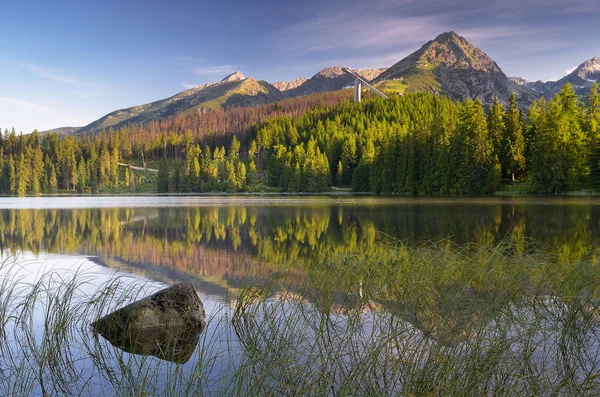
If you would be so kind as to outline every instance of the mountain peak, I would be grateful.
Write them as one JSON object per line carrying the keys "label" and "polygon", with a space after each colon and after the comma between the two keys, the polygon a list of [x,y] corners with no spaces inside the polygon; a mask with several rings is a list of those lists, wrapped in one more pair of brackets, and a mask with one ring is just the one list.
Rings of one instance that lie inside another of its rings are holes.
{"label": "mountain peak", "polygon": [[327,78],[331,78],[336,77],[340,75],[344,75],[345,73],[342,68],[342,67],[338,66],[334,66],[332,67],[328,67],[318,72],[314,77],[318,76],[322,76]]}
{"label": "mountain peak", "polygon": [[511,92],[517,92],[520,96],[521,102],[527,104],[538,95],[532,91],[508,79],[499,67],[489,56],[452,30],[439,34],[435,39],[428,42],[419,49],[402,60],[389,68],[373,81],[377,84],[397,80],[389,84],[403,87],[404,92],[413,92],[426,91],[436,93],[443,93],[455,99],[462,100],[466,98],[478,98],[485,104],[491,104],[495,96],[507,101]]}
{"label": "mountain peak", "polygon": [[442,43],[449,41],[460,41],[465,39],[463,38],[455,32],[453,31],[448,31],[450,32],[445,32],[438,35],[434,40],[435,42]]}
{"label": "mountain peak", "polygon": [[576,87],[574,88],[582,88],[589,83],[600,80],[600,57],[594,57],[581,64],[572,72],[555,83],[561,86],[567,83],[570,83]]}
{"label": "mountain peak", "polygon": [[581,64],[578,69],[582,69],[583,71],[588,72],[600,71],[600,58],[598,57],[594,57]]}
{"label": "mountain peak", "polygon": [[269,83],[273,86],[279,90],[283,92],[284,91],[290,90],[298,87],[302,84],[308,80],[308,79],[304,77],[301,77],[291,81],[282,81]]}
{"label": "mountain peak", "polygon": [[237,71],[227,76],[220,81],[223,82],[227,82],[236,81],[240,81],[245,79],[245,76],[239,71]]}

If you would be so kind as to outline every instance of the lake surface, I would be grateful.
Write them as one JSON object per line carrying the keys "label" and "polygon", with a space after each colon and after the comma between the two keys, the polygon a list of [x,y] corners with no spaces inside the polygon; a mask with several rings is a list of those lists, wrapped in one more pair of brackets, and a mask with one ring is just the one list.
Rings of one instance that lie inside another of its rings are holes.
{"label": "lake surface", "polygon": [[494,245],[507,240],[522,239],[533,246],[553,254],[577,254],[600,245],[600,199],[574,198],[409,199],[357,197],[77,197],[55,198],[0,198],[0,249],[9,250],[93,256],[97,262],[110,267],[127,269],[149,279],[167,282],[182,280],[193,281],[198,288],[214,295],[225,296],[229,287],[237,287],[245,278],[260,275],[265,271],[302,265],[329,252],[362,244],[388,243],[397,239],[407,245],[446,240],[456,244],[472,243],[477,246]]}
{"label": "lake surface", "polygon": [[[494,298],[526,276],[536,280],[526,269],[498,278],[486,269],[460,284],[464,265],[454,268],[448,281],[443,264],[462,260],[459,254],[440,254],[445,258],[431,269],[441,274],[423,280],[413,302],[409,296],[410,281],[394,293],[405,298],[390,298],[394,285],[381,286],[381,279],[369,286],[370,268],[356,270],[346,256],[386,257],[388,247],[418,247],[406,254],[420,261],[424,247],[449,247],[465,247],[494,256],[494,248],[500,244],[519,254],[545,254],[551,266],[583,258],[600,246],[600,198],[392,198],[340,196],[267,196],[137,197],[76,197],[0,198],[0,247],[4,264],[0,269],[0,280],[18,280],[31,286],[53,271],[62,281],[79,275],[84,278],[79,292],[88,297],[116,276],[148,293],[169,284],[184,281],[193,284],[205,305],[209,322],[202,344],[210,343],[214,358],[202,390],[223,391],[218,380],[235,375],[237,366],[255,346],[243,337],[249,330],[236,328],[232,319],[239,314],[240,303],[247,299],[249,286],[277,280],[276,292],[265,301],[274,318],[286,318],[287,313],[304,313],[293,322],[307,322],[302,329],[303,341],[319,336],[303,334],[313,327],[306,318],[317,319],[325,312],[341,324],[352,323],[348,302],[361,301],[358,320],[373,345],[391,336],[383,334],[394,328],[381,322],[392,321],[399,306],[402,310],[402,331],[411,336],[393,348],[396,355],[403,345],[409,352],[423,338],[437,346],[463,346],[476,332],[470,328],[490,327],[514,309],[524,317],[505,334],[511,335],[531,320],[536,304],[529,300],[540,292]],[[72,348],[81,373],[93,373],[85,386],[97,394],[115,392],[104,384],[101,366],[81,348]],[[323,304],[324,295],[291,288],[306,279],[329,282],[342,281],[322,288],[333,293],[325,311]],[[595,370],[599,364],[597,325],[582,330],[597,358],[585,358],[580,371]],[[557,341],[555,314],[539,322],[549,326],[536,341],[546,355],[552,349],[539,340]],[[567,311],[562,299],[542,298],[546,314]],[[123,357],[112,357],[101,365],[117,372],[121,361],[136,360],[125,352]],[[75,339],[91,339],[89,330],[80,324]],[[159,379],[169,379],[169,373],[157,358],[153,367],[161,369]],[[47,323],[43,309],[31,317],[31,323]],[[199,370],[197,364],[186,364],[184,374]],[[226,360],[224,352],[247,352]],[[44,332],[40,325],[33,333],[42,341]],[[16,337],[8,341],[13,344],[30,343]],[[558,371],[556,363],[539,371]],[[440,291],[453,298],[441,303]],[[585,297],[597,291],[585,285]],[[306,358],[299,352],[299,361],[308,366]],[[413,277],[416,284],[421,274],[419,268]],[[127,299],[112,304],[111,308],[119,307]],[[517,341],[512,346],[526,346],[527,342]],[[532,280],[526,279],[522,284],[528,288]],[[336,345],[331,349],[343,351],[345,347]],[[382,313],[383,317],[369,317],[372,313]],[[202,362],[201,347],[196,362]],[[535,274],[546,270],[533,267]],[[26,297],[28,289],[19,292]],[[398,391],[398,385],[387,389]],[[36,386],[34,395],[42,391]],[[546,286],[542,296],[549,294]]]}

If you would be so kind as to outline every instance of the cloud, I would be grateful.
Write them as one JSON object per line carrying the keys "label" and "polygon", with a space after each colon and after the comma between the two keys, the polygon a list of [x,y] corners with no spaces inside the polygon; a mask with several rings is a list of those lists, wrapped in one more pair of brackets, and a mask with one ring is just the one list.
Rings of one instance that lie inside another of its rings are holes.
{"label": "cloud", "polygon": [[180,85],[180,86],[186,90],[193,88],[199,85],[200,84],[194,84],[185,82],[181,82]]}
{"label": "cloud", "polygon": [[80,84],[83,83],[79,80],[71,77],[58,74],[45,68],[39,67],[39,66],[27,63],[21,64],[33,74],[44,79],[60,83],[75,84]]}
{"label": "cloud", "polygon": [[433,15],[408,17],[399,17],[375,11],[366,11],[362,6],[345,7],[340,11],[332,13],[328,12],[313,18],[285,28],[277,34],[277,42],[276,46],[279,51],[286,54],[324,53],[333,50],[349,50],[353,51],[392,48],[401,49],[421,43],[424,37],[434,37],[446,28],[437,16]]}
{"label": "cloud", "polygon": [[237,71],[236,66],[229,64],[223,64],[225,65],[207,66],[203,66],[194,68],[193,71],[196,75],[204,77],[207,76],[219,76],[223,77],[236,71]]}
{"label": "cloud", "polygon": [[571,73],[576,70],[578,66],[574,66],[566,70],[565,71],[565,75],[567,75]]}
{"label": "cloud", "polygon": [[101,96],[102,94],[98,92],[89,91],[80,89],[76,89],[72,91],[73,95],[81,99],[87,99],[89,98]]}
{"label": "cloud", "polygon": [[23,108],[50,113],[55,112],[55,110],[51,108],[33,103],[28,102],[13,98],[5,97],[0,97],[0,103],[5,103],[5,104],[17,106]]}

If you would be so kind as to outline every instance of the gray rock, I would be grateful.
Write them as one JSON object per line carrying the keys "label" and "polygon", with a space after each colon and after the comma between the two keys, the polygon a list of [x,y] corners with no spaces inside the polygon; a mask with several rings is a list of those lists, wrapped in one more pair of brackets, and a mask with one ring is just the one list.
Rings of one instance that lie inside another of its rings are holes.
{"label": "gray rock", "polygon": [[196,348],[200,335],[206,326],[205,313],[202,302],[191,285],[180,283],[162,290],[148,297],[135,302],[103,317],[91,324],[92,328],[115,346],[129,353],[153,356],[176,363],[184,363],[188,361]]}

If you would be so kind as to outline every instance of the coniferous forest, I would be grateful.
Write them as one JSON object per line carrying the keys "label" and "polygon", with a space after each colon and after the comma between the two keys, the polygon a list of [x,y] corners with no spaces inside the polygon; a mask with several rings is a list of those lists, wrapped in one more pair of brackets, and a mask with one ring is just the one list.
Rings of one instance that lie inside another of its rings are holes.
{"label": "coniferous forest", "polygon": [[[568,84],[551,100],[540,99],[527,109],[520,108],[514,95],[506,105],[496,101],[488,110],[478,101],[455,102],[445,97],[426,93],[412,94],[385,99],[373,98],[358,104],[350,103],[348,91],[320,94],[256,107],[188,113],[145,125],[79,135],[38,134],[20,135],[8,130],[0,138],[0,194],[20,196],[62,192],[134,192],[138,184],[151,183],[155,192],[265,191],[306,192],[328,191],[333,186],[350,188],[355,191],[389,194],[425,194],[470,195],[489,194],[515,183],[524,184],[529,192],[557,194],[578,189],[600,189],[600,95],[595,83],[586,98],[579,98]],[[156,166],[159,172],[135,171],[126,164]]]}

